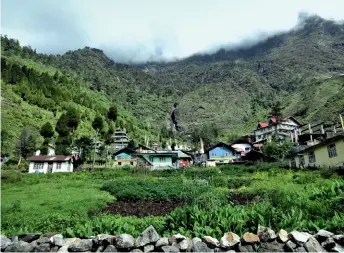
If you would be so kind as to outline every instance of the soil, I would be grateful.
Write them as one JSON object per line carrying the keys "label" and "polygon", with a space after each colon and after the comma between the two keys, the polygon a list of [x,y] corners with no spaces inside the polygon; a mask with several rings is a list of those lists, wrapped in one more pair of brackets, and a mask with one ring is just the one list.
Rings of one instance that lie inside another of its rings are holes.
{"label": "soil", "polygon": [[114,203],[109,204],[107,207],[97,210],[89,211],[89,215],[98,215],[103,213],[110,214],[118,214],[122,216],[135,216],[140,218],[151,215],[152,216],[161,216],[169,213],[173,210],[178,207],[182,207],[185,203],[181,201],[165,201],[143,200],[119,200]]}
{"label": "soil", "polygon": [[229,195],[229,201],[233,203],[235,205],[247,205],[252,203],[257,200],[257,199],[259,196],[251,194],[236,192],[238,193],[234,193],[234,192]]}

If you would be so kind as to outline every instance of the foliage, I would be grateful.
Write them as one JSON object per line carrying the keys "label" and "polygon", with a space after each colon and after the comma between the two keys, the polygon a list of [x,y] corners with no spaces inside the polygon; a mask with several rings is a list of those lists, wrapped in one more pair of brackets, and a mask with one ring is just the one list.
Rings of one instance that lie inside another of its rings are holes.
{"label": "foliage", "polygon": [[103,127],[104,125],[103,118],[99,115],[97,115],[92,123],[92,127],[97,131],[99,132]]}
{"label": "foliage", "polygon": [[54,131],[52,125],[48,122],[46,123],[41,127],[40,132],[40,133],[43,138],[49,138],[53,137],[54,133]]}
{"label": "foliage", "polygon": [[270,142],[269,142],[263,146],[263,153],[272,161],[283,161],[285,157],[289,154],[293,145],[293,143],[289,141],[277,142],[273,140]]}
{"label": "foliage", "polygon": [[18,154],[24,158],[26,158],[30,155],[34,155],[33,154],[36,150],[38,146],[38,141],[39,135],[37,129],[34,128],[29,126],[25,126],[23,129],[17,145]]}

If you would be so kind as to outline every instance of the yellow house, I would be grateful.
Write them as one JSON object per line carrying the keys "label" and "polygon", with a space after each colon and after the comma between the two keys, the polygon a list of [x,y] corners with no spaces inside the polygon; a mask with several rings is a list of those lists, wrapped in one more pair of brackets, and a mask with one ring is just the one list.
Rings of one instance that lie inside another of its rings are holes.
{"label": "yellow house", "polygon": [[290,166],[293,168],[321,167],[340,167],[344,166],[344,134],[339,134],[333,137],[332,137],[325,140],[320,143],[305,149],[295,154],[290,160]]}

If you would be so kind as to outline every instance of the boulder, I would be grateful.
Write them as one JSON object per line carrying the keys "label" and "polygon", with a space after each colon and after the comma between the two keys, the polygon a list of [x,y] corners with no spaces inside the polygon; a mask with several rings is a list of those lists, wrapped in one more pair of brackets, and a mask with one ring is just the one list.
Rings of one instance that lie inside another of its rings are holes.
{"label": "boulder", "polygon": [[103,252],[118,252],[115,246],[110,244],[110,245],[107,246]]}
{"label": "boulder", "polygon": [[294,249],[297,248],[298,245],[293,242],[290,240],[286,242],[284,247],[285,247],[286,250],[292,252],[294,252]]}
{"label": "boulder", "polygon": [[192,240],[193,245],[194,245],[199,242],[203,242],[202,241],[200,238],[196,237],[195,236]]}
{"label": "boulder", "polygon": [[50,241],[51,241],[53,245],[57,246],[62,247],[64,243],[63,235],[61,234],[57,234],[53,235],[50,239]]}
{"label": "boulder", "polygon": [[60,233],[54,232],[47,232],[43,234],[43,237],[47,237],[50,238],[55,235]]}
{"label": "boulder", "polygon": [[307,252],[304,247],[303,248],[302,246],[297,248],[293,251],[296,252]]}
{"label": "boulder", "polygon": [[303,245],[304,243],[308,241],[308,239],[312,236],[308,233],[304,232],[293,231],[289,233],[288,236],[291,239],[295,242],[299,244],[299,245]]}
{"label": "boulder", "polygon": [[53,246],[50,250],[50,252],[58,252],[59,248],[58,246]]}
{"label": "boulder", "polygon": [[26,233],[28,234],[24,234],[18,235],[18,239],[25,242],[29,242],[29,243],[40,238],[41,234],[39,233]]}
{"label": "boulder", "polygon": [[10,245],[6,247],[5,252],[31,252],[34,248],[30,243],[23,241],[17,241],[19,242],[14,242]]}
{"label": "boulder", "polygon": [[135,243],[135,247],[141,247],[146,245],[150,243],[154,243],[158,241],[160,238],[160,237],[156,231],[153,226],[150,226],[142,232],[136,240]]}
{"label": "boulder", "polygon": [[282,229],[280,229],[280,231],[278,233],[277,238],[280,242],[284,242],[284,243],[288,241],[289,240],[288,236],[288,232],[286,230]]}
{"label": "boulder", "polygon": [[320,244],[315,237],[311,236],[313,237],[310,237],[308,241],[304,244],[305,249],[309,252],[324,252],[325,250]]}
{"label": "boulder", "polygon": [[213,250],[208,247],[206,243],[202,242],[196,242],[193,246],[193,252],[214,252],[214,250]]}
{"label": "boulder", "polygon": [[240,243],[240,237],[236,234],[232,232],[228,232],[224,234],[224,235],[220,240],[220,246],[223,248],[227,248],[227,249],[231,248]]}
{"label": "boulder", "polygon": [[96,252],[103,252],[105,248],[105,246],[99,246],[96,250]]}
{"label": "boulder", "polygon": [[191,240],[188,238],[185,239],[181,241],[177,244],[177,248],[178,248],[182,251],[190,252],[191,250],[193,245],[192,240]]}
{"label": "boulder", "polygon": [[37,240],[33,241],[29,244],[34,248],[36,248],[38,245]]}
{"label": "boulder", "polygon": [[274,231],[271,229],[270,228],[258,225],[257,234],[261,242],[267,242],[267,241],[276,239],[277,237]]}
{"label": "boulder", "polygon": [[38,245],[35,249],[35,252],[50,252],[50,242],[48,243],[42,243]]}
{"label": "boulder", "polygon": [[146,245],[145,244],[143,252],[150,252],[154,251],[154,245],[150,244]]}
{"label": "boulder", "polygon": [[1,247],[1,251],[4,251],[6,247],[7,247],[12,244],[12,241],[10,239],[3,235],[0,235]]}
{"label": "boulder", "polygon": [[81,239],[77,238],[66,238],[63,242],[63,243],[62,247],[57,251],[60,252],[68,252],[68,247],[73,244],[77,244],[77,243],[81,242]]}
{"label": "boulder", "polygon": [[271,242],[261,243],[260,247],[258,251],[261,252],[283,252],[284,250],[284,245],[283,243],[279,243],[276,241]]}
{"label": "boulder", "polygon": [[220,242],[217,239],[210,236],[204,236],[203,239],[204,242],[209,246],[213,248],[215,247],[219,247],[220,246]]}
{"label": "boulder", "polygon": [[252,244],[260,242],[260,241],[259,237],[255,234],[246,232],[242,237],[244,242],[250,244]]}
{"label": "boulder", "polygon": [[315,237],[320,243],[333,236],[334,234],[328,231],[324,230],[319,230],[315,236]]}
{"label": "boulder", "polygon": [[81,242],[74,243],[72,244],[68,247],[68,251],[75,252],[81,252],[90,251],[92,248],[93,244],[92,239],[83,239],[79,241]]}
{"label": "boulder", "polygon": [[46,237],[42,237],[40,238],[36,241],[38,245],[39,244],[50,243],[51,242],[50,238]]}
{"label": "boulder", "polygon": [[12,242],[18,242],[19,241],[18,236],[13,236],[10,238]]}
{"label": "boulder", "polygon": [[334,241],[340,244],[344,245],[344,235],[334,235],[333,237]]}
{"label": "boulder", "polygon": [[162,249],[163,252],[173,252],[171,253],[176,252],[180,252],[178,248],[174,246],[163,246]]}
{"label": "boulder", "polygon": [[122,234],[118,236],[116,236],[116,242],[115,244],[116,248],[121,249],[125,249],[132,248],[134,245],[135,241],[133,236],[129,234]]}
{"label": "boulder", "polygon": [[144,252],[142,250],[138,249],[134,249],[129,252],[134,252],[139,253]]}
{"label": "boulder", "polygon": [[238,247],[238,251],[241,252],[254,252],[254,250],[252,246],[253,245],[239,245]]}
{"label": "boulder", "polygon": [[100,234],[96,236],[93,240],[94,243],[99,245],[102,246],[106,246],[110,244],[115,244],[115,241],[116,237],[112,235],[104,234]]}
{"label": "boulder", "polygon": [[162,238],[161,238],[156,242],[155,247],[158,248],[162,247],[163,246],[167,246],[169,245],[169,241],[168,238],[164,237]]}

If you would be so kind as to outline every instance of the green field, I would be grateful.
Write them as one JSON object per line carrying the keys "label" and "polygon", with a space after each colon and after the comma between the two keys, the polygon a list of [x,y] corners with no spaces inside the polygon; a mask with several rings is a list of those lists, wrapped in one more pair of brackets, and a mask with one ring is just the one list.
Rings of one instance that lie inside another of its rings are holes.
{"label": "green field", "polygon": [[[26,232],[60,232],[67,236],[85,236],[103,233],[116,234],[125,232],[136,236],[148,226],[152,224],[161,235],[179,233],[189,236],[209,235],[219,237],[225,232],[232,231],[239,234],[250,231],[255,233],[258,224],[271,227],[276,230],[282,228],[288,231],[295,229],[314,232],[320,229],[326,229],[336,233],[344,233],[344,181],[336,174],[331,175],[317,171],[294,171],[278,168],[271,163],[252,167],[231,166],[214,168],[189,168],[185,170],[154,171],[141,173],[133,169],[111,169],[95,172],[57,173],[45,175],[27,174],[18,174],[11,171],[2,171],[1,202],[1,229],[3,234],[10,235]],[[163,216],[148,216],[141,218],[111,214],[91,214],[89,210],[98,210],[116,201],[166,201],[170,203],[174,201],[182,202],[183,206]]]}

